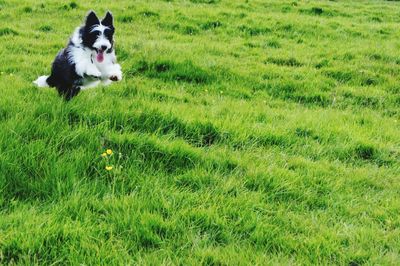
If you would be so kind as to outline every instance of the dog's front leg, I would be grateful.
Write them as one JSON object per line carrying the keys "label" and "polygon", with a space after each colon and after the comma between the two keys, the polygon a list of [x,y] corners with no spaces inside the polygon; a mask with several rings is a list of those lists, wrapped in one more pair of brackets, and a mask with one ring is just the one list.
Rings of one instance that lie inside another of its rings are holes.
{"label": "dog's front leg", "polygon": [[76,72],[79,76],[84,77],[85,75],[90,76],[97,78],[99,78],[101,77],[101,73],[94,64],[87,60],[83,60],[76,63],[76,65],[75,70],[76,68]]}
{"label": "dog's front leg", "polygon": [[85,74],[92,77],[97,78],[101,78],[101,73],[94,64],[91,64],[87,65],[87,66]]}
{"label": "dog's front leg", "polygon": [[108,79],[112,80],[113,81],[118,81],[122,80],[122,75],[121,66],[119,64],[115,63],[107,69],[107,75]]}

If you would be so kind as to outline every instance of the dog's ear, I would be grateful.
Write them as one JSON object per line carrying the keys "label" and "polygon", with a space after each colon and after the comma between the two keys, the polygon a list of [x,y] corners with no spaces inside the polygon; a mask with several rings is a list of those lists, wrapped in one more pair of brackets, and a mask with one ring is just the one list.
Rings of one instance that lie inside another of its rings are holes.
{"label": "dog's ear", "polygon": [[109,11],[108,10],[105,16],[101,22],[102,25],[112,27],[113,25],[113,16],[111,12]]}
{"label": "dog's ear", "polygon": [[86,26],[90,26],[98,24],[100,24],[100,21],[98,17],[97,16],[94,11],[90,11],[87,16],[86,19]]}

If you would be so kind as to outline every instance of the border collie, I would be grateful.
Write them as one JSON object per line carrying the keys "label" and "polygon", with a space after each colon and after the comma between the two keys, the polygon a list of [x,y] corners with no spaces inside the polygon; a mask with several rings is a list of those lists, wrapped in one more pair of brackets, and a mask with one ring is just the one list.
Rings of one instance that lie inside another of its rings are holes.
{"label": "border collie", "polygon": [[120,81],[122,78],[121,66],[117,64],[116,57],[114,50],[114,42],[113,37],[115,29],[113,25],[113,15],[108,11],[103,19],[100,21],[95,12],[90,11],[83,26],[77,28],[70,39],[68,45],[58,53],[53,63],[50,76],[40,76],[34,83],[40,87],[55,87],[60,95],[68,100],[77,95],[82,90],[96,86],[100,84],[108,85],[114,81]]}

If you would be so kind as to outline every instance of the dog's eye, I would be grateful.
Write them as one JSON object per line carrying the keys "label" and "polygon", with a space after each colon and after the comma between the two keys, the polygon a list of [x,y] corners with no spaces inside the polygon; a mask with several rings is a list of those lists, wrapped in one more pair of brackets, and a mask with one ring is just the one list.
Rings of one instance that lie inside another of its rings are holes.
{"label": "dog's eye", "polygon": [[112,38],[114,32],[112,30],[108,29],[107,28],[104,32],[104,34],[108,39]]}
{"label": "dog's eye", "polygon": [[94,31],[92,31],[91,34],[95,35],[99,35],[100,33],[100,31],[96,30]]}
{"label": "dog's eye", "polygon": [[104,34],[111,34],[114,32],[110,29],[105,29],[104,32]]}

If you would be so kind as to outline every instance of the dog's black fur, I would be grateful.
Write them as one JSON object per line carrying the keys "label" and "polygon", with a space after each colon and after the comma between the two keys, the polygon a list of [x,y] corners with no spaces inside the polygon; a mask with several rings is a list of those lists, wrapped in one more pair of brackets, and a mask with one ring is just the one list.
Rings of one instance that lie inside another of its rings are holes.
{"label": "dog's black fur", "polygon": [[80,92],[81,88],[79,87],[83,84],[82,77],[77,74],[75,70],[75,64],[70,62],[68,54],[68,48],[67,48],[60,51],[57,55],[52,65],[51,74],[46,81],[50,87],[55,87],[60,95],[61,96],[65,97],[66,100],[69,100]]}

